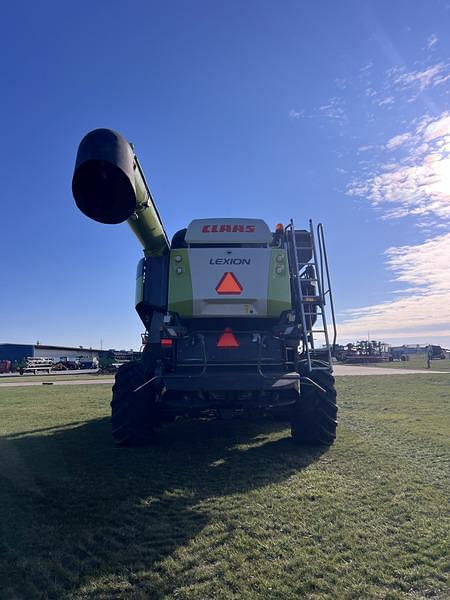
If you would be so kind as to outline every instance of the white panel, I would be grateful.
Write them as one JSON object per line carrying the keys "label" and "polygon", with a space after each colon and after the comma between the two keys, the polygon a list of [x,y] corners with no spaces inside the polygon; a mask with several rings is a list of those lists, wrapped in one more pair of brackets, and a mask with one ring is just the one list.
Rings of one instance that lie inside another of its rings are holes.
{"label": "white panel", "polygon": [[[190,248],[188,252],[192,282],[194,316],[263,316],[267,316],[267,303],[269,264],[271,252],[270,248]],[[233,273],[242,287],[242,293],[221,295],[215,290],[226,271]]]}

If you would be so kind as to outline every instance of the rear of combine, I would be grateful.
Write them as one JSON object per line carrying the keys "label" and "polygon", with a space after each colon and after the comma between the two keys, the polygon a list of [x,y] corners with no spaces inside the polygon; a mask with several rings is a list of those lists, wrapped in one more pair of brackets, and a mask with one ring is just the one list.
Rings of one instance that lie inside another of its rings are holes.
{"label": "rear of combine", "polygon": [[109,130],[95,130],[80,143],[72,190],[79,209],[100,222],[115,223],[127,220],[144,246],[144,257],[137,266],[136,309],[147,330],[146,341],[141,360],[125,365],[119,370],[113,390],[112,409],[113,435],[119,444],[134,444],[149,441],[160,423],[179,415],[216,411],[274,411],[282,409],[291,418],[293,439],[300,443],[333,443],[336,431],[336,398],[325,310],[326,300],[330,307],[334,325],[333,306],[322,225],[314,230],[311,222],[307,230],[296,230],[292,220],[286,227],[278,225],[273,233],[261,219],[197,219],[176,234],[169,243],[140,166],[130,145],[118,134]]}

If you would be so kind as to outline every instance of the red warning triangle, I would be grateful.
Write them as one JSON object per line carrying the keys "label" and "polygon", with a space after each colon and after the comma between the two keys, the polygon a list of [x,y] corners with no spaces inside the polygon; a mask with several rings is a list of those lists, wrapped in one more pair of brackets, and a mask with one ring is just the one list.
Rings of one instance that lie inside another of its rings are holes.
{"label": "red warning triangle", "polygon": [[232,272],[225,272],[223,276],[220,280],[215,289],[217,293],[221,295],[232,294],[240,294],[244,288],[242,286],[236,277]]}
{"label": "red warning triangle", "polygon": [[238,341],[230,328],[226,328],[220,337],[216,345],[219,348],[238,348],[240,345]]}

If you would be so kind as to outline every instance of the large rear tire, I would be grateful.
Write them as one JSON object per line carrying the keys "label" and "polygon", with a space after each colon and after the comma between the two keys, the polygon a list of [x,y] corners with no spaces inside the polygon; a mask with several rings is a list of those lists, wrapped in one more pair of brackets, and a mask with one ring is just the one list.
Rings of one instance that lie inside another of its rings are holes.
{"label": "large rear tire", "polygon": [[300,397],[293,409],[291,424],[291,433],[294,442],[300,444],[331,445],[336,438],[337,418],[337,412],[335,380],[331,372],[326,370],[309,372],[307,376],[321,387],[323,391],[311,384],[302,383]]}
{"label": "large rear tire", "polygon": [[139,361],[123,364],[117,372],[114,385],[112,389],[113,393],[111,404],[111,414],[112,434],[115,442],[119,445],[135,446],[147,444],[153,440],[155,432],[155,427],[159,424],[158,410],[155,404],[155,395],[150,384],[138,392],[134,391],[149,379],[143,364]]}

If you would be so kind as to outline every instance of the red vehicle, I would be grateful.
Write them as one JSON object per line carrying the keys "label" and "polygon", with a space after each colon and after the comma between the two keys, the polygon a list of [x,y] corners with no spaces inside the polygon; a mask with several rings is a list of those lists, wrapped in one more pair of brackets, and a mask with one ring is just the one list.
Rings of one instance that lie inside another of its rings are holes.
{"label": "red vehicle", "polygon": [[11,361],[7,360],[0,360],[0,374],[5,373],[10,373],[11,371],[12,365]]}

